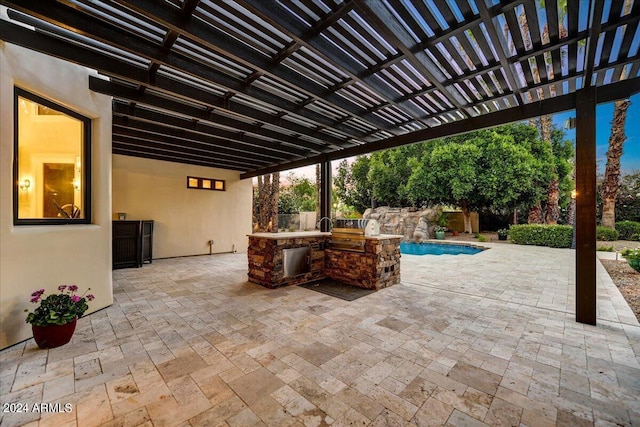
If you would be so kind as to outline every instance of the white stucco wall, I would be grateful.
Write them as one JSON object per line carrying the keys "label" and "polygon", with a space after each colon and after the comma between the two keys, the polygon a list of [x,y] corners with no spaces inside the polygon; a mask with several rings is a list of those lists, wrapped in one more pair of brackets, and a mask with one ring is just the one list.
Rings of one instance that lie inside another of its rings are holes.
{"label": "white stucco wall", "polygon": [[[0,349],[31,337],[30,325],[25,323],[24,308],[31,308],[29,301],[31,292],[41,287],[54,292],[59,284],[76,284],[82,291],[89,287],[97,299],[90,304],[89,313],[112,304],[111,242],[111,98],[88,90],[88,69],[0,41]],[[92,119],[92,179],[92,225],[33,226],[13,226],[12,172],[14,133],[14,85],[65,106]]]}
{"label": "white stucco wall", "polygon": [[[252,215],[252,183],[250,179],[240,181],[239,173],[233,171],[118,155],[113,155],[113,211],[114,219],[117,212],[126,212],[127,219],[154,220],[153,254],[154,258],[160,258],[206,254],[209,252],[208,240],[214,240],[213,253],[231,252],[234,248],[239,253],[246,252],[248,241],[246,235],[251,233]],[[186,188],[187,176],[226,180],[226,191],[212,191]]]}

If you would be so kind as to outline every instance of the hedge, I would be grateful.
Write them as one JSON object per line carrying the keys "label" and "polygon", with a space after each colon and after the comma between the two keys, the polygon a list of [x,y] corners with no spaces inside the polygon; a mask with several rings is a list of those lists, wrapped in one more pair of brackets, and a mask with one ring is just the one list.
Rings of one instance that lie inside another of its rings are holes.
{"label": "hedge", "polygon": [[548,225],[527,224],[523,225],[512,225],[510,228],[510,238],[513,243],[525,245],[548,246],[558,248],[570,248],[572,243],[573,235],[573,227],[565,225]]}
{"label": "hedge", "polygon": [[632,237],[635,234],[640,234],[640,222],[630,221],[621,221],[615,223],[615,228],[619,233],[619,238],[622,240],[633,240]]}
{"label": "hedge", "polygon": [[618,240],[619,232],[614,229],[613,229],[606,227],[601,226],[597,226],[596,229],[596,240],[603,241],[613,241]]}

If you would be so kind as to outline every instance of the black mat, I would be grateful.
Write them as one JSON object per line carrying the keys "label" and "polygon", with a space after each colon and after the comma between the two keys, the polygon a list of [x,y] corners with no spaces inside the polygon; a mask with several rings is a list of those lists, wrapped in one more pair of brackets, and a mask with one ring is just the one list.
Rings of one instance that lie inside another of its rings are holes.
{"label": "black mat", "polygon": [[327,278],[322,280],[298,285],[299,286],[348,301],[352,301],[372,293],[376,291],[373,290],[361,288],[335,280]]}

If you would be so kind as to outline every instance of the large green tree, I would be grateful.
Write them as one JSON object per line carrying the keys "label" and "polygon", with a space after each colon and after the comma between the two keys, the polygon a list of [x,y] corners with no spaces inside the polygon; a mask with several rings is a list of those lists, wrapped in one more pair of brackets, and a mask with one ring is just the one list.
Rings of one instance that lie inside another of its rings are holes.
{"label": "large green tree", "polygon": [[371,205],[372,197],[379,204],[398,206],[420,206],[438,203],[459,206],[467,210],[484,208],[513,212],[519,211],[528,212],[530,207],[546,200],[549,182],[554,178],[559,179],[560,199],[562,204],[567,204],[572,187],[570,177],[572,167],[570,160],[573,156],[572,144],[564,139],[564,133],[556,129],[551,130],[551,144],[542,140],[536,126],[520,123],[455,136],[359,157],[350,165],[346,162],[341,162],[335,181],[337,197],[344,203],[354,207],[361,212]]}
{"label": "large green tree", "polygon": [[420,158],[427,147],[425,144],[414,144],[393,149],[375,152],[370,156],[370,165],[367,177],[370,184],[374,203],[397,207],[408,206],[411,204],[411,199],[408,194],[406,185],[413,171],[409,160],[415,158]]}
{"label": "large green tree", "polygon": [[[465,219],[465,232],[471,232],[470,211],[486,208],[512,210],[518,207],[535,203],[545,196],[548,180],[545,176],[545,170],[549,170],[552,158],[537,137],[523,138],[527,133],[526,125],[513,125],[515,126],[479,131],[434,141],[422,157],[411,161],[413,172],[407,184],[407,191],[415,205],[428,202],[458,206],[462,209]],[[534,157],[533,148],[545,153],[544,160]],[[520,135],[522,142],[516,142],[513,135]]]}
{"label": "large green tree", "polygon": [[280,186],[278,205],[278,213],[283,214],[291,214],[303,211],[316,211],[316,194],[317,190],[315,185],[309,178],[296,176],[294,173],[289,173],[287,177],[288,183]]}
{"label": "large green tree", "polygon": [[361,213],[372,205],[372,187],[368,179],[368,175],[370,167],[370,156],[358,156],[351,165],[345,160],[340,162],[336,175],[333,180],[336,197],[346,205],[351,207]]}

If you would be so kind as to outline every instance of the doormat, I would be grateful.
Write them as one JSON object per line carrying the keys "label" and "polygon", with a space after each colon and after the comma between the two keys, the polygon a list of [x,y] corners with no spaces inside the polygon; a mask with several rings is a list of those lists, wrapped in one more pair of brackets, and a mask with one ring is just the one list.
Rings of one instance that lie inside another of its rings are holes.
{"label": "doormat", "polygon": [[299,286],[348,301],[352,301],[377,291],[374,290],[361,288],[329,278],[328,278],[317,281],[298,285]]}

